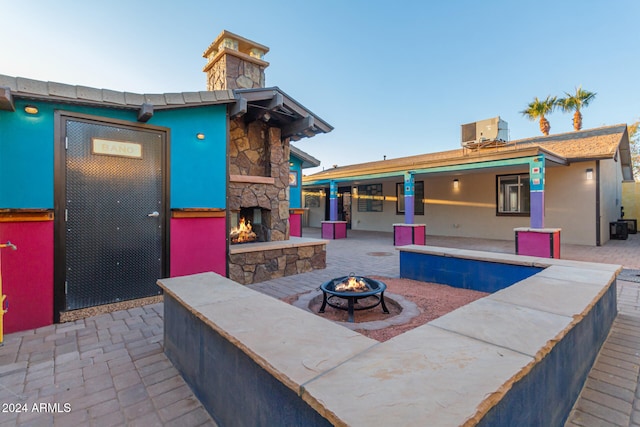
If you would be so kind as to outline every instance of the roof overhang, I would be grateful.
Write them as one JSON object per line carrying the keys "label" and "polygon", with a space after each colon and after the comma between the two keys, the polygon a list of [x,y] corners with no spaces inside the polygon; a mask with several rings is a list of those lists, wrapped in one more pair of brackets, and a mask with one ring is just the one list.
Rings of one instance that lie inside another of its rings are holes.
{"label": "roof overhang", "polygon": [[262,120],[272,126],[279,127],[283,138],[289,138],[295,141],[305,137],[311,137],[317,134],[330,132],[334,128],[277,87],[267,88],[207,91],[154,94],[141,94],[34,80],[25,78],[0,75],[0,110],[15,111],[15,100],[19,99],[96,107],[138,111],[138,121],[147,122],[153,115],[154,111],[190,108],[212,105],[227,105],[230,117],[242,117],[247,121]]}
{"label": "roof overhang", "polygon": [[312,156],[296,147],[290,144],[290,153],[295,157],[301,160],[302,164],[301,166],[303,169],[312,167],[316,167],[320,165],[321,161]]}
{"label": "roof overhang", "polygon": [[437,174],[456,174],[484,170],[512,168],[519,165],[528,165],[533,159],[543,155],[548,166],[565,166],[570,163],[565,159],[539,147],[530,147],[506,152],[487,153],[471,156],[460,156],[444,159],[421,162],[407,163],[385,167],[383,162],[376,162],[360,169],[353,167],[338,168],[334,170],[325,171],[309,176],[303,177],[303,186],[325,185],[333,181],[337,182],[358,181],[402,177],[408,170],[416,175]]}
{"label": "roof overhang", "polygon": [[333,127],[292,98],[277,87],[270,88],[244,89],[234,90],[237,100],[237,105],[247,106],[236,111],[231,117],[242,117],[247,121],[261,120],[281,128],[283,138],[290,138],[295,141],[305,137],[311,137],[317,134],[330,132]]}
{"label": "roof overhang", "polygon": [[620,159],[623,178],[624,181],[634,181],[634,176],[633,165],[628,129],[628,127],[625,131],[618,147],[618,151]]}

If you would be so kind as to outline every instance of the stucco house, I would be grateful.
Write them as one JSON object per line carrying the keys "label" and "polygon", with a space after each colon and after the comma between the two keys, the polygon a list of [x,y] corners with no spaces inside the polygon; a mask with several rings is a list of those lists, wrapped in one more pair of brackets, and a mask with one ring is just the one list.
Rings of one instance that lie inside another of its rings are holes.
{"label": "stucco house", "polygon": [[[204,52],[207,90],[196,92],[139,94],[0,75],[0,242],[11,241],[19,250],[2,252],[2,282],[11,308],[4,318],[5,332],[34,328],[57,322],[75,310],[157,295],[156,279],[212,271],[244,284],[325,267],[325,244],[307,242],[302,246],[291,236],[289,219],[292,193],[295,207],[299,207],[300,180],[290,181],[317,160],[298,149],[291,150],[290,142],[332,131],[332,126],[277,87],[265,87],[266,47],[224,30]],[[238,250],[229,237],[242,220],[253,224],[253,238],[259,242]]]}
{"label": "stucco house", "polygon": [[590,245],[602,245],[610,239],[610,222],[620,219],[623,181],[633,181],[627,125],[621,124],[573,132],[509,141],[501,141],[452,150],[331,168],[303,178],[305,204],[309,209],[309,226],[320,227],[321,221],[329,219],[330,185],[337,187],[338,203],[338,219],[347,222],[349,228],[362,230],[393,231],[393,224],[405,222],[404,181],[408,173],[415,182],[414,213],[415,223],[426,224],[426,235],[457,236],[509,240],[514,240],[514,229],[519,227],[560,228],[563,243]]}

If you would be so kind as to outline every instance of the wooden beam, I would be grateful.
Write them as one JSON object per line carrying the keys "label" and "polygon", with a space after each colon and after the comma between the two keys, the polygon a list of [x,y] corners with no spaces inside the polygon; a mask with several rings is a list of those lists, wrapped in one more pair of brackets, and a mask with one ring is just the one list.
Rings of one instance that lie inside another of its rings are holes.
{"label": "wooden beam", "polygon": [[0,211],[0,223],[11,222],[31,222],[52,221],[54,217],[53,211],[47,210],[15,209],[4,209]]}
{"label": "wooden beam", "polygon": [[229,181],[232,182],[244,183],[263,184],[275,184],[275,178],[271,177],[254,176],[244,175],[229,175]]}
{"label": "wooden beam", "polygon": [[284,98],[282,94],[278,92],[276,92],[266,107],[269,110],[273,110],[277,108],[281,108],[284,104]]}
{"label": "wooden beam", "polygon": [[235,104],[233,104],[229,113],[231,118],[235,118],[243,115],[247,113],[247,99],[243,97],[239,97]]}
{"label": "wooden beam", "polygon": [[282,138],[289,137],[302,133],[313,127],[314,123],[314,117],[309,115],[303,118],[290,123],[282,128]]}
{"label": "wooden beam", "polygon": [[11,111],[15,111],[15,107],[12,96],[10,88],[6,87],[0,87],[0,110]]}
{"label": "wooden beam", "polygon": [[151,119],[154,113],[153,105],[148,103],[143,103],[140,108],[140,109],[138,113],[138,118],[137,120],[144,123]]}
{"label": "wooden beam", "polygon": [[180,209],[172,210],[171,214],[172,218],[224,218],[226,215],[226,211],[219,209],[206,209]]}

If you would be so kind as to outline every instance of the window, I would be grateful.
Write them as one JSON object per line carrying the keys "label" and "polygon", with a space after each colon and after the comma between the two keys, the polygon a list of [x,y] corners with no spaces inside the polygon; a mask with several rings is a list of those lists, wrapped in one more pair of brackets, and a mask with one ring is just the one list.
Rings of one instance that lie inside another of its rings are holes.
{"label": "window", "polygon": [[319,193],[315,193],[303,192],[304,197],[305,201],[305,207],[310,208],[316,208],[320,207],[320,197]]}
{"label": "window", "polygon": [[[424,197],[424,181],[414,182],[414,214],[419,215],[424,215],[424,205],[423,201]],[[396,189],[397,201],[396,208],[397,214],[401,214],[405,213],[404,185],[404,183],[397,183]]]}
{"label": "window", "polygon": [[358,212],[383,212],[383,205],[384,197],[382,193],[382,184],[372,184],[368,185],[358,185]]}
{"label": "window", "polygon": [[529,174],[521,174],[517,175],[497,176],[497,215],[529,215],[530,211],[530,189]]}

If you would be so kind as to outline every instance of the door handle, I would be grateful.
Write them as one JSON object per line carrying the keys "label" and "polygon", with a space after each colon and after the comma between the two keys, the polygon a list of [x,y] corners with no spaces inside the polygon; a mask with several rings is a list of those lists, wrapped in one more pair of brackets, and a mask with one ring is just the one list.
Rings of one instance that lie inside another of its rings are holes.
{"label": "door handle", "polygon": [[158,217],[160,215],[159,212],[155,211],[147,215],[149,217]]}

